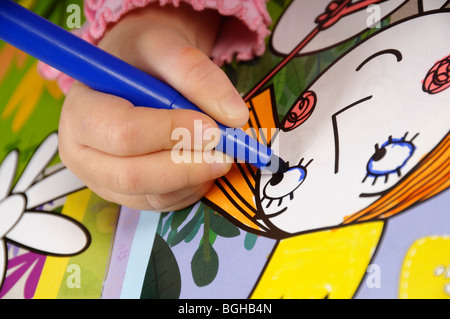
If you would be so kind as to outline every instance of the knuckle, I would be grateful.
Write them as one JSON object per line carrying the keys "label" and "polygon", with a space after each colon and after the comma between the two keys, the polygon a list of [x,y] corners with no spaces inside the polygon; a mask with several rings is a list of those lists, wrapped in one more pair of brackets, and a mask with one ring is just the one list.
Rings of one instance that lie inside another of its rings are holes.
{"label": "knuckle", "polygon": [[172,174],[168,172],[155,172],[154,176],[155,180],[157,180],[158,181],[156,187],[158,188],[153,188],[154,192],[161,193],[173,191],[174,185],[178,185],[180,181],[180,179],[175,180],[173,174]]}
{"label": "knuckle", "polygon": [[109,131],[110,137],[110,145],[112,145],[114,149],[114,153],[124,156],[127,155],[131,155],[134,153],[136,140],[139,140],[138,134],[134,126],[129,121],[125,120],[123,121],[119,121],[115,128],[114,128]]}
{"label": "knuckle", "polygon": [[157,120],[156,124],[149,128],[148,129],[147,134],[151,134],[153,136],[158,136],[162,139],[158,142],[159,150],[170,149],[177,143],[172,139],[173,133],[177,129],[174,119],[174,113],[170,110],[162,109],[155,112],[155,119],[157,115]]}
{"label": "knuckle", "polygon": [[115,170],[116,174],[115,175],[115,181],[113,181],[117,186],[118,192],[123,194],[130,195],[135,195],[139,193],[140,188],[139,175],[136,168],[132,166],[124,166],[119,169]]}
{"label": "knuckle", "polygon": [[164,202],[160,196],[146,195],[145,198],[147,206],[153,211],[164,211],[168,209],[168,207],[170,207],[172,203],[166,203],[165,200]]}
{"label": "knuckle", "polygon": [[[208,164],[194,164],[189,166],[188,172],[182,176],[182,182],[184,187],[190,187],[197,186],[208,181],[212,178]],[[200,165],[202,166],[197,166]]]}
{"label": "knuckle", "polygon": [[151,27],[141,28],[138,33],[133,25],[132,27],[127,28],[120,38],[121,45],[113,44],[109,45],[114,49],[111,49],[112,53],[129,63],[137,67],[142,67],[148,64],[144,61],[147,61],[146,52],[156,49],[157,44],[164,40],[162,37],[162,33],[159,28]]}
{"label": "knuckle", "polygon": [[191,47],[187,47],[180,51],[181,58],[180,61],[185,61],[182,68],[179,69],[182,70],[182,76],[183,82],[193,86],[197,89],[207,87],[217,82],[218,75],[220,74],[221,70],[214,64],[199,50],[195,48]]}

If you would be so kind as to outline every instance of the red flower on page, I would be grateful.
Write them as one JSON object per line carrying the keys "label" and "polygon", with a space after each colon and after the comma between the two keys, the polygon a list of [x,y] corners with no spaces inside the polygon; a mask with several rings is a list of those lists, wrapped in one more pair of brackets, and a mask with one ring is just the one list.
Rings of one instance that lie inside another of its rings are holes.
{"label": "red flower on page", "polygon": [[294,105],[286,116],[281,126],[283,130],[288,131],[293,129],[297,127],[307,120],[313,112],[316,104],[317,99],[315,93],[311,91],[306,91],[294,104]]}
{"label": "red flower on page", "polygon": [[423,82],[422,88],[424,92],[431,94],[439,93],[449,87],[450,87],[450,54],[448,56],[434,64],[432,68],[428,72]]}

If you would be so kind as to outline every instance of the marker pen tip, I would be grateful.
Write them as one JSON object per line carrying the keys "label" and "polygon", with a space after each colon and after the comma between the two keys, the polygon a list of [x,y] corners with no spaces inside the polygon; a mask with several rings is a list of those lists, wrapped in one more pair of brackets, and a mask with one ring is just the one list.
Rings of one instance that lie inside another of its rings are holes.
{"label": "marker pen tip", "polygon": [[265,168],[265,169],[273,174],[281,174],[285,173],[288,169],[288,167],[284,160],[279,157],[276,155],[272,154],[271,157],[270,161],[266,167]]}

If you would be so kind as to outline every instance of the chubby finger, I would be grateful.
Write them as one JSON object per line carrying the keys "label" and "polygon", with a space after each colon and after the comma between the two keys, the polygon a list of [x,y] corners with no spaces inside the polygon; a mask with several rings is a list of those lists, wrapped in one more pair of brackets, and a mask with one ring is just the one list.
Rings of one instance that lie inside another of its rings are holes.
{"label": "chubby finger", "polygon": [[187,110],[162,110],[143,107],[136,107],[127,101],[118,97],[95,91],[79,83],[75,83],[66,98],[61,115],[60,130],[68,138],[81,145],[90,147],[112,155],[125,156],[132,156],[146,154],[164,150],[170,150],[182,140],[184,150],[198,150],[206,148],[213,149],[217,144],[219,139],[206,139],[206,132],[218,130],[215,121],[208,116],[199,112]]}
{"label": "chubby finger", "polygon": [[131,208],[141,210],[145,210],[157,212],[168,212],[182,209],[191,205],[197,202],[203,198],[213,185],[215,181],[210,181],[203,184],[185,188],[171,193],[156,195],[125,195],[113,192],[108,189],[94,186],[90,186],[91,191],[92,190],[98,195],[106,200]]}
{"label": "chubby finger", "polygon": [[233,127],[241,127],[248,121],[249,113],[248,109],[243,100],[229,79],[223,71],[205,55],[199,50],[188,45],[181,45],[178,51],[172,51],[172,55],[166,58],[165,62],[167,66],[161,65],[160,68],[171,68],[177,71],[165,75],[168,82],[172,84],[180,93],[214,119],[222,124]]}
{"label": "chubby finger", "polygon": [[[141,29],[137,33],[133,24],[123,23],[109,32],[99,45],[126,61],[169,84],[215,120],[225,125],[233,127],[241,127],[248,121],[249,111],[243,100],[225,73],[210,58],[175,29],[155,26],[151,20],[141,25]],[[117,46],[117,39],[121,40],[123,45]]]}
{"label": "chubby finger", "polygon": [[84,147],[66,149],[64,146],[60,146],[60,157],[69,169],[87,184],[93,184],[119,194],[130,195],[165,194],[176,191],[184,188],[202,184],[220,177],[224,175],[230,170],[232,161],[221,152],[163,151],[151,154],[132,157],[120,157],[101,152],[92,148]]}

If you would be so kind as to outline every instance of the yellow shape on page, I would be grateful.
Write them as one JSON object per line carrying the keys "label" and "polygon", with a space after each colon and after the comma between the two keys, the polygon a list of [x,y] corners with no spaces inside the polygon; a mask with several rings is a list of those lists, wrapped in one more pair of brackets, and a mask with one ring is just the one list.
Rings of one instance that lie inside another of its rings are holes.
{"label": "yellow shape on page", "polygon": [[296,236],[280,240],[271,256],[269,261],[250,298],[257,299],[306,299],[320,299],[324,298],[335,299],[348,299],[353,297],[363,278],[378,243],[384,227],[384,221],[375,221],[348,226],[330,230],[319,231]]}
{"label": "yellow shape on page", "polygon": [[450,299],[450,236],[429,236],[417,240],[410,248],[405,258],[402,268],[400,279],[399,298],[404,299]]}

